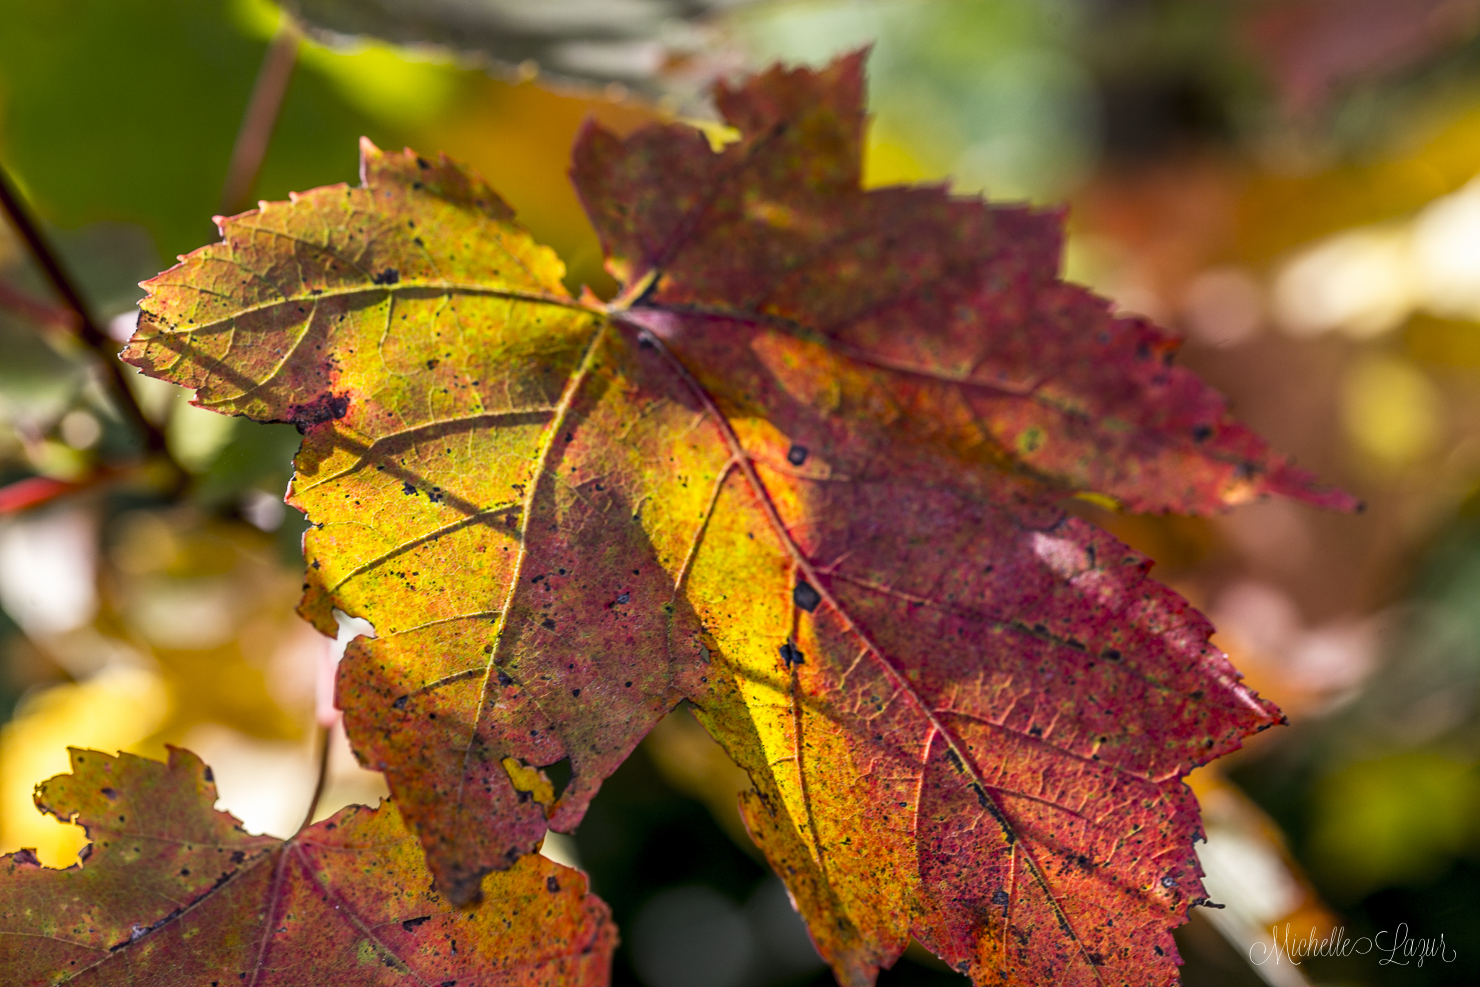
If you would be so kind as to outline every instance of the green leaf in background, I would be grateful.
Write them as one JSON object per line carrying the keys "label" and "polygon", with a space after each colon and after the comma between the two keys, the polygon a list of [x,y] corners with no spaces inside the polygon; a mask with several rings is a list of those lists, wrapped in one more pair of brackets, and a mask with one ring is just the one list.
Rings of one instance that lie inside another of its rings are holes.
{"label": "green leaf in background", "polygon": [[[161,256],[170,257],[194,246],[210,233],[232,147],[266,44],[260,36],[261,7],[225,0],[87,0],[59,5],[3,0],[0,11],[0,156],[47,221],[67,229],[102,220],[138,223],[151,233]],[[355,139],[364,134],[395,147],[407,137],[349,102],[329,76],[311,66],[295,72],[258,185],[258,195],[272,198],[332,175],[353,178]]]}

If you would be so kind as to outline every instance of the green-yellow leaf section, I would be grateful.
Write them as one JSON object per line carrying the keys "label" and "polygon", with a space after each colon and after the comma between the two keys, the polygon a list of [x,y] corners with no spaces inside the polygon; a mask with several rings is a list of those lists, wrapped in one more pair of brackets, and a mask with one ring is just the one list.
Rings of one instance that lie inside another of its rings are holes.
{"label": "green-yellow leaf section", "polygon": [[[303,613],[324,632],[334,633],[333,606],[368,618],[380,632],[406,629],[412,623],[486,609],[486,583],[507,577],[507,553],[464,556],[466,527],[514,518],[532,474],[543,430],[600,317],[578,306],[562,287],[563,265],[553,252],[534,243],[487,184],[442,159],[433,163],[410,152],[385,154],[366,142],[361,187],[329,186],[220,222],[224,241],[196,251],[152,281],[138,332],[122,356],[146,371],[197,390],[196,404],[224,413],[299,424],[307,436],[290,500],[316,524],[306,539],[310,578]],[[455,579],[427,571],[402,572],[389,562],[411,544],[432,539],[458,562]]]}

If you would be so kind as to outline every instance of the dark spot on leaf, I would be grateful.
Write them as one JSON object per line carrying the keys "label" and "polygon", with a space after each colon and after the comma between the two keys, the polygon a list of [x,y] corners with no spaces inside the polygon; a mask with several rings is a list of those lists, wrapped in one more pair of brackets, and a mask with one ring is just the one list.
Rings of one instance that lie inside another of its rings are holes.
{"label": "dark spot on leaf", "polygon": [[402,695],[392,702],[392,708],[399,711],[405,708],[409,699],[409,695]]}
{"label": "dark spot on leaf", "polygon": [[322,394],[309,403],[289,405],[285,419],[287,423],[294,424],[302,428],[328,421],[342,419],[347,413],[350,403],[348,395]]}
{"label": "dark spot on leaf", "polygon": [[408,495],[415,495],[417,492],[417,487],[409,481],[403,481],[403,494]]}
{"label": "dark spot on leaf", "polygon": [[210,783],[214,783],[214,777],[212,769],[208,766],[204,770],[204,779]]}
{"label": "dark spot on leaf", "polygon": [[231,863],[236,864],[240,864],[244,862],[246,858],[244,851],[239,850],[232,852],[230,859]]}
{"label": "dark spot on leaf", "polygon": [[552,893],[556,893],[560,891],[560,885],[556,877],[552,876],[547,878],[546,883],[547,890]]}
{"label": "dark spot on leaf", "polygon": [[790,448],[787,454],[787,458],[788,462],[795,466],[801,466],[807,459],[809,452],[808,448],[794,443]]}
{"label": "dark spot on leaf", "polygon": [[819,592],[804,580],[798,582],[793,592],[793,602],[800,608],[808,612],[814,612],[822,599]]}
{"label": "dark spot on leaf", "polygon": [[430,371],[436,369],[440,362],[440,361],[434,358],[426,361],[426,368]]}
{"label": "dark spot on leaf", "polygon": [[1002,889],[998,889],[993,892],[991,898],[992,904],[1002,907],[1005,915],[1010,902],[1010,897],[1006,891]]}
{"label": "dark spot on leaf", "polygon": [[180,876],[189,876],[191,872],[188,868],[183,868],[179,872]]}
{"label": "dark spot on leaf", "polygon": [[627,604],[630,600],[630,592],[624,592],[618,595],[615,602],[618,604]]}
{"label": "dark spot on leaf", "polygon": [[496,673],[499,684],[504,687],[509,686],[513,684],[513,680],[503,669],[498,669]]}
{"label": "dark spot on leaf", "polygon": [[1213,432],[1211,427],[1207,425],[1200,425],[1193,428],[1192,432],[1192,436],[1195,441],[1200,443],[1205,441],[1212,436]]}
{"label": "dark spot on leaf", "polygon": [[111,801],[117,798],[117,794],[116,790],[110,787],[105,787],[100,790],[101,794]]}
{"label": "dark spot on leaf", "polygon": [[804,663],[804,654],[789,640],[780,647],[779,652],[786,666],[799,665]]}
{"label": "dark spot on leaf", "polygon": [[421,156],[417,156],[416,161],[419,167],[424,170],[430,168],[431,166],[429,162]]}
{"label": "dark spot on leaf", "polygon": [[401,923],[404,930],[409,932],[412,931],[425,922],[429,921],[430,916],[422,916],[405,920]]}
{"label": "dark spot on leaf", "polygon": [[553,619],[547,618],[541,622],[541,626],[548,630],[552,631],[556,629],[556,623]]}
{"label": "dark spot on leaf", "polygon": [[1163,887],[1168,888],[1174,888],[1177,884],[1176,879],[1170,876],[1167,876],[1162,878],[1160,882]]}
{"label": "dark spot on leaf", "polygon": [[393,285],[399,282],[400,278],[399,272],[397,269],[389,267],[371,277],[375,285]]}

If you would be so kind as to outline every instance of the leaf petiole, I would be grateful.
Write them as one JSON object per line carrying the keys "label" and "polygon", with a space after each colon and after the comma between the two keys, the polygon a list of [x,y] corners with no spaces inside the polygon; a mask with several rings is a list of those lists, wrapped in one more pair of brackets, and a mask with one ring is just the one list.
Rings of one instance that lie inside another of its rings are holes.
{"label": "leaf petiole", "polygon": [[296,832],[300,832],[312,825],[319,803],[326,788],[330,749],[331,729],[320,724],[317,728],[316,744],[318,757],[315,785],[304,817]]}

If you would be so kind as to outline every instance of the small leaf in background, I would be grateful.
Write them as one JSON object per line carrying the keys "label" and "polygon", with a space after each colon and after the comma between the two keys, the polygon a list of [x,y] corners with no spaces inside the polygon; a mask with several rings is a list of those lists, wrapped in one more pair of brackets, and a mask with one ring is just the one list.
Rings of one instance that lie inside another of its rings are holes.
{"label": "small leaf in background", "polygon": [[126,360],[192,389],[201,406],[303,429],[291,500],[310,516],[304,615],[328,633],[335,609],[371,621],[376,635],[350,646],[337,689],[352,741],[386,777],[448,897],[475,900],[480,877],[533,851],[546,828],[573,829],[601,783],[681,698],[751,776],[744,820],[807,918],[817,946],[845,984],[867,984],[914,936],[975,980],[1171,983],[1177,955],[1169,932],[1202,897],[1195,854],[1196,804],[1180,777],[1278,720],[1207,640],[1211,627],[1181,599],[1146,578],[1147,559],[1062,511],[1062,498],[1080,491],[1145,510],[1215,511],[1273,492],[1336,508],[1354,503],[1272,454],[1196,376],[1170,365],[1174,339],[1059,278],[1060,217],[915,187],[862,191],[862,56],[818,72],[774,70],[716,96],[739,140],[719,148],[690,126],[648,126],[624,138],[589,127],[577,145],[573,174],[623,290],[611,306],[565,293],[560,262],[529,239],[486,183],[450,162],[364,147],[361,187],[324,187],[222,222],[223,238],[154,280]]}
{"label": "small leaf in background", "polygon": [[91,843],[81,862],[63,870],[45,868],[26,849],[0,859],[0,964],[9,983],[38,987],[89,975],[89,982],[124,985],[169,980],[263,985],[425,983],[605,985],[616,934],[604,903],[586,892],[582,874],[535,855],[487,881],[485,902],[472,909],[454,910],[431,887],[414,837],[404,829],[394,805],[350,807],[286,840],[248,835],[231,815],[211,809],[216,796],[211,771],[192,752],[172,748],[167,764],[138,757],[72,749],[72,772],[39,785],[36,804],[45,811],[85,828]]}

